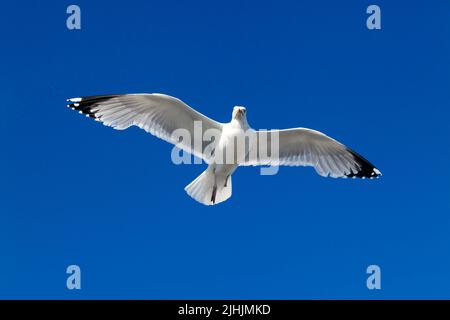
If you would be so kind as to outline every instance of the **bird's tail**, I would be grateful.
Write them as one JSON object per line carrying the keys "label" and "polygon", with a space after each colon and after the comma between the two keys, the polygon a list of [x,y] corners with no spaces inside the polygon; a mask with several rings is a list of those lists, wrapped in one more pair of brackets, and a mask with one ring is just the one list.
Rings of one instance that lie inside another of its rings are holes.
{"label": "bird's tail", "polygon": [[219,175],[215,175],[212,170],[207,169],[193,181],[185,187],[185,190],[188,194],[190,196],[197,201],[205,205],[213,205],[224,201],[231,197],[232,191],[231,176],[226,177]]}

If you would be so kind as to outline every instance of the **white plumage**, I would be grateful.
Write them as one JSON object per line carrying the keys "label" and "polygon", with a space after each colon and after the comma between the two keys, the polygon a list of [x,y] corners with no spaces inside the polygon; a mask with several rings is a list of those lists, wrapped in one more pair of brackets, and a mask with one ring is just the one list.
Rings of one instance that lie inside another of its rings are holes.
{"label": "white plumage", "polygon": [[[344,145],[320,132],[305,128],[265,131],[255,131],[248,125],[245,108],[236,106],[233,110],[232,119],[229,123],[220,123],[205,116],[178,99],[164,94],[124,94],[95,96],[68,99],[69,107],[118,130],[122,130],[132,126],[136,126],[192,154],[208,163],[208,168],[190,184],[185,188],[186,192],[197,201],[206,205],[216,204],[226,200],[231,196],[231,176],[238,166],[263,165],[313,166],[321,176],[372,178],[380,176],[381,172],[361,156]],[[222,157],[233,142],[245,137],[246,133],[254,134],[256,138],[250,141],[242,155],[234,148],[235,155],[232,162],[224,162]],[[177,139],[175,132],[181,129],[190,134],[192,139]],[[209,130],[218,134],[217,139],[205,140],[202,135]],[[272,150],[272,139],[277,139],[276,150]],[[272,157],[274,153],[278,153],[278,157]],[[268,143],[261,143],[263,139]]]}

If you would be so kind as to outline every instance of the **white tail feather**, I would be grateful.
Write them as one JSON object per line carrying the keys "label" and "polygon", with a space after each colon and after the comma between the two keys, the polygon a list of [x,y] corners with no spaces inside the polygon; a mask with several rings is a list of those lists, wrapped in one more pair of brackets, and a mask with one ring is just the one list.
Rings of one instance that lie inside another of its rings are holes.
{"label": "white tail feather", "polygon": [[[187,194],[197,201],[205,205],[213,205],[222,202],[226,200],[232,195],[231,175],[226,183],[226,178],[218,175],[216,177],[212,171],[207,169],[193,181],[184,188]],[[214,187],[215,179],[217,187],[216,191],[215,200],[213,203],[212,198]]]}

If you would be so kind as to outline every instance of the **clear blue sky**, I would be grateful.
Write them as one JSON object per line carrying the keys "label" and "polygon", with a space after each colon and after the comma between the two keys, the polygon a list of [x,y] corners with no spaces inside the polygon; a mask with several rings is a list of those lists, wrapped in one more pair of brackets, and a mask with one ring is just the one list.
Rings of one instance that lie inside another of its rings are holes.
{"label": "clear blue sky", "polygon": [[[450,2],[446,1],[164,1],[129,1],[124,2],[102,1],[76,1],[82,12],[82,30],[70,32],[66,27],[66,7],[73,3],[61,1],[3,2],[0,17],[1,51],[0,78],[1,107],[0,260],[0,298],[332,298],[450,298],[450,150],[449,145],[450,89]],[[276,176],[260,176],[258,168],[239,168],[233,177],[233,196],[228,202],[207,208],[189,198],[182,189],[206,168],[202,165],[175,166],[169,158],[172,146],[136,128],[117,132],[65,108],[65,99],[73,96],[133,92],[160,92],[174,95],[216,120],[228,121],[233,105],[246,105],[250,124],[255,128],[310,127],[324,132],[363,154],[385,174],[377,181],[322,178],[311,168],[282,168]],[[369,291],[366,287],[366,266],[377,263],[382,269],[382,291]],[[66,266],[77,263],[82,269],[82,291],[66,290]],[[366,27],[367,5],[378,4],[382,11],[382,31],[369,31]]]}

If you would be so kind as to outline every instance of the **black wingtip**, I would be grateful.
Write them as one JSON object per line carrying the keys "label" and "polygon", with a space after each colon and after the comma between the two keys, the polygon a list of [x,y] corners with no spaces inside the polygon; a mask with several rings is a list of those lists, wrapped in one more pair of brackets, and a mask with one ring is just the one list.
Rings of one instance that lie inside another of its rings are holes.
{"label": "black wingtip", "polygon": [[66,106],[72,109],[76,110],[85,115],[95,119],[96,118],[95,113],[97,112],[93,112],[92,109],[94,106],[100,103],[119,96],[120,95],[99,95],[95,96],[89,96],[66,99],[70,103]]}
{"label": "black wingtip", "polygon": [[347,175],[346,176],[350,178],[360,178],[364,179],[367,178],[372,179],[377,178],[383,174],[372,164],[366,159],[354,151],[350,149],[347,149],[349,153],[351,153],[354,159],[359,167],[357,173],[353,172]]}

